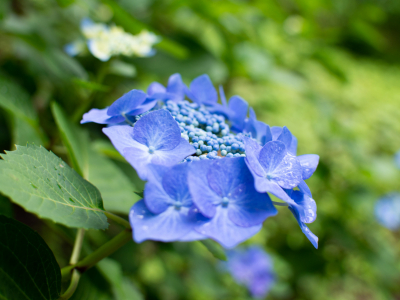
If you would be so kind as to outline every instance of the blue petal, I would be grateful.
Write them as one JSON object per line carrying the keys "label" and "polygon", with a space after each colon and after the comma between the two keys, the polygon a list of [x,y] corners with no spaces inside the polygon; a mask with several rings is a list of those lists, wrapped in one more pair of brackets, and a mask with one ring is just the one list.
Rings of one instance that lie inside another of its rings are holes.
{"label": "blue petal", "polygon": [[375,205],[375,215],[378,222],[382,225],[389,229],[394,230],[400,228],[400,193],[393,192],[384,196],[377,201]]}
{"label": "blue petal", "polygon": [[302,231],[310,241],[317,250],[318,248],[318,237],[310,231],[308,227],[302,222],[301,223],[299,212],[297,208],[295,207],[289,206],[289,210],[292,212],[296,219]]}
{"label": "blue petal", "polygon": [[158,214],[166,210],[170,205],[172,201],[168,194],[165,191],[162,185],[162,179],[164,175],[169,169],[168,167],[150,164],[146,167],[148,168],[147,179],[148,181],[145,186],[144,193],[144,200],[147,207],[153,214]]}
{"label": "blue petal", "polygon": [[92,122],[100,124],[113,124],[120,123],[126,120],[125,119],[125,118],[121,116],[111,117],[107,114],[108,107],[104,109],[92,109],[87,113],[84,114],[82,119],[80,123],[82,124],[90,122]]}
{"label": "blue petal", "polygon": [[167,92],[173,95],[174,96],[172,100],[176,101],[180,101],[184,99],[185,93],[185,86],[183,82],[180,74],[177,73],[170,76],[169,79],[167,88]]}
{"label": "blue petal", "polygon": [[[288,137],[283,137],[284,136],[286,135],[284,128],[275,126],[273,127],[271,127],[272,139],[273,140],[278,140],[282,139],[287,141],[288,139]],[[297,144],[298,142],[296,137],[290,133],[290,132],[286,127],[287,131],[291,134],[291,140],[290,144],[286,142],[285,145],[286,147],[288,152],[294,155],[296,155],[297,151]],[[281,138],[281,139],[280,138],[281,135],[283,135]]]}
{"label": "blue petal", "polygon": [[188,176],[189,188],[193,198],[195,204],[203,215],[210,218],[214,216],[216,211],[215,204],[220,202],[221,198],[210,188],[207,177],[208,172],[213,162],[214,161],[208,160],[203,161],[191,162]]}
{"label": "blue petal", "polygon": [[291,206],[298,211],[299,217],[301,222],[306,223],[310,223],[314,222],[317,216],[316,211],[317,209],[315,201],[307,195],[299,191],[296,190],[291,193],[291,197],[295,202],[295,204]]}
{"label": "blue petal", "polygon": [[238,226],[229,219],[227,209],[220,206],[216,210],[215,216],[209,221],[195,227],[196,231],[215,240],[220,243],[223,247],[228,248],[233,248],[238,244],[246,240],[254,235],[261,229],[262,225],[258,225],[250,227],[244,227]]}
{"label": "blue petal", "polygon": [[168,111],[163,109],[159,109],[144,116],[135,123],[134,130],[134,136],[135,140],[142,144],[153,147],[157,150],[171,150],[175,148],[181,141],[181,132],[179,127],[177,123]]}
{"label": "blue petal", "polygon": [[246,137],[244,137],[246,156],[245,160],[248,167],[251,172],[252,172],[253,176],[258,176],[265,177],[265,172],[258,159],[260,152],[262,148],[254,139]]}
{"label": "blue petal", "polygon": [[258,192],[262,193],[266,193],[266,192],[270,193],[280,199],[290,204],[293,204],[294,202],[287,194],[277,183],[264,177],[254,176],[254,172],[253,175],[255,183],[255,188]]}
{"label": "blue petal", "polygon": [[223,87],[221,84],[219,87],[219,92],[222,105],[222,106],[227,107],[227,103]]}
{"label": "blue petal", "polygon": [[150,84],[147,90],[147,94],[150,96],[154,95],[154,94],[158,93],[162,94],[166,92],[166,88],[161,84],[157,82],[154,82]]}
{"label": "blue petal", "polygon": [[[107,135],[116,149],[123,155],[123,152],[125,148],[132,147],[140,148],[144,146],[142,145],[135,140],[134,141],[133,132],[133,128],[130,126],[126,125],[122,125],[120,126],[114,126],[103,128],[103,133]],[[144,148],[142,149],[146,149],[148,148]]]}
{"label": "blue petal", "polygon": [[[228,214],[230,219],[237,225],[244,227],[248,227],[258,225],[265,221],[268,217],[276,215],[277,211],[267,193],[258,193],[254,187],[253,180],[251,180],[250,184],[243,184],[238,186],[232,193],[228,207]],[[247,176],[252,177],[248,170],[246,175]]]}
{"label": "blue petal", "polygon": [[189,242],[194,241],[207,239],[207,237],[201,234],[194,230],[193,230],[181,238],[180,237],[179,241],[184,242]]}
{"label": "blue petal", "polygon": [[253,182],[251,174],[248,170],[243,158],[224,158],[213,162],[207,174],[207,179],[210,187],[218,196],[223,197],[227,197],[240,185],[244,184],[248,184],[253,185]]}
{"label": "blue petal", "polygon": [[307,196],[312,197],[312,195],[311,191],[308,186],[304,180],[302,180],[298,186],[299,190],[303,193],[309,195]]}
{"label": "blue petal", "polygon": [[297,157],[298,161],[299,161],[302,168],[302,174],[303,180],[310,178],[315,171],[318,165],[319,161],[319,156],[315,154],[305,154],[307,155],[302,155]]}
{"label": "blue petal", "polygon": [[168,170],[168,174],[164,176],[162,180],[162,184],[163,188],[170,198],[177,202],[181,203],[181,205],[189,207],[193,205],[192,197],[189,192],[188,181],[188,173],[189,163],[183,163],[174,166]]}
{"label": "blue petal", "polygon": [[256,119],[256,115],[253,108],[250,107],[249,112],[249,118],[246,120],[243,131],[251,134],[251,136],[263,145],[267,142],[271,141],[272,139],[272,135],[270,127],[264,123]]}
{"label": "blue petal", "polygon": [[144,145],[138,143],[139,147],[136,147],[124,148],[122,154],[125,158],[135,169],[137,173],[142,180],[147,180],[148,175],[149,171],[148,165],[153,162],[152,161],[153,155],[149,153],[149,149]]}
{"label": "blue petal", "polygon": [[282,142],[286,145],[285,146],[287,150],[290,146],[292,141],[292,135],[288,128],[285,126],[284,126],[281,133],[277,139],[277,140]]}
{"label": "blue petal", "polygon": [[234,96],[230,98],[229,103],[229,108],[231,112],[230,118],[229,118],[232,124],[232,130],[238,132],[242,132],[244,128],[248,108],[248,104],[245,100],[238,96]]}
{"label": "blue petal", "polygon": [[133,205],[129,215],[130,223],[133,229],[133,237],[135,241],[139,243],[145,240],[153,240],[167,242],[176,241],[188,234],[194,227],[196,219],[190,216],[188,209],[177,210],[172,206],[160,214],[152,214],[147,208],[144,201],[142,200]]}
{"label": "blue petal", "polygon": [[131,116],[135,116],[141,114],[150,110],[157,104],[157,101],[155,100],[151,100],[147,98],[147,99],[144,103],[133,110],[126,115]]}
{"label": "blue petal", "polygon": [[179,143],[174,149],[168,150],[159,150],[155,151],[153,160],[152,161],[153,163],[167,166],[171,166],[176,164],[180,162],[187,157],[195,153],[195,148],[186,140],[184,138],[180,138],[180,142]]}
{"label": "blue petal", "polygon": [[260,152],[259,160],[265,171],[271,180],[277,182],[280,186],[284,188],[289,189],[296,187],[301,182],[302,178],[302,170],[301,166],[296,157],[286,152],[286,147],[282,142],[278,141],[271,141],[266,144]]}
{"label": "blue petal", "polygon": [[190,95],[187,96],[191,98],[191,99],[199,104],[210,105],[217,103],[218,99],[218,97],[217,92],[212,83],[208,75],[204,74],[196,78],[191,82],[190,87]]}
{"label": "blue petal", "polygon": [[139,106],[146,100],[147,96],[143,91],[137,90],[134,89],[125,94],[114,102],[108,109],[107,113],[109,116],[128,115]]}

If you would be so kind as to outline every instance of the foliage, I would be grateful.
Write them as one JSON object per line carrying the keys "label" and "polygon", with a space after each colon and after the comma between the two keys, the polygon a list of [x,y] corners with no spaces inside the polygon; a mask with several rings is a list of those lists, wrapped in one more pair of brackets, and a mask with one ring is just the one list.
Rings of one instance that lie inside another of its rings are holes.
{"label": "foliage", "polygon": [[[271,254],[277,279],[267,299],[395,299],[399,297],[400,243],[398,234],[380,226],[374,219],[373,204],[383,194],[398,189],[399,173],[394,166],[393,155],[400,147],[400,107],[399,24],[400,7],[398,1],[324,1],[320,0],[264,1],[201,1],[153,0],[134,1],[30,0],[9,0],[0,2],[0,150],[10,150],[19,143],[17,150],[4,155],[0,163],[0,192],[0,212],[37,229],[63,268],[71,254],[74,232],[66,227],[107,228],[103,208],[126,216],[130,208],[140,197],[134,193],[143,190],[143,183],[132,169],[106,141],[97,125],[77,125],[83,113],[92,107],[104,108],[132,88],[143,89],[155,80],[165,84],[169,75],[179,71],[186,83],[206,72],[214,81],[224,86],[227,96],[240,95],[254,107],[258,118],[273,126],[287,126],[299,141],[299,154],[315,153],[320,155],[320,165],[309,183],[318,206],[318,219],[309,227],[320,239],[319,251],[314,249],[302,234],[289,212],[279,210],[279,217],[269,221],[248,243],[260,245]],[[165,244],[148,241],[141,244],[130,242],[100,264],[83,275],[73,299],[123,299],[124,293],[138,291],[147,299],[249,299],[245,288],[235,285],[230,275],[219,269],[218,261],[208,252],[215,245],[202,245],[198,242]],[[114,57],[107,63],[83,54],[73,58],[63,52],[63,47],[80,36],[79,23],[87,15],[97,22],[115,23],[134,35],[145,29],[163,37],[154,56],[147,58]],[[108,231],[86,231],[82,254],[90,254],[118,234],[118,228],[112,223]],[[77,213],[70,216],[69,199],[66,191],[73,193]],[[38,219],[30,213],[59,222],[62,226]],[[216,258],[225,257],[218,249],[213,249]],[[86,195],[79,192],[84,189],[90,189]],[[75,184],[67,184],[63,176]]]}

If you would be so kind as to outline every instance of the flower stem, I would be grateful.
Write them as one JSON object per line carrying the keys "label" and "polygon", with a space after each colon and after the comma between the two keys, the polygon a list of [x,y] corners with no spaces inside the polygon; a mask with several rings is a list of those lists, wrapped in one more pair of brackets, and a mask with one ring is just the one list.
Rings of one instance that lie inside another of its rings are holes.
{"label": "flower stem", "polygon": [[116,223],[126,228],[131,228],[130,223],[126,220],[114,214],[107,211],[104,212],[104,213],[108,218],[112,220]]}
{"label": "flower stem", "polygon": [[284,202],[280,202],[272,201],[273,204],[279,206],[288,206],[288,204]]}
{"label": "flower stem", "polygon": [[59,300],[66,300],[70,298],[74,293],[75,292],[78,285],[81,274],[81,273],[76,270],[73,270],[72,279],[71,277],[71,282],[68,288],[65,292],[65,293],[60,296]]}
{"label": "flower stem", "polygon": [[81,274],[93,266],[98,262],[104,258],[109,256],[132,239],[132,231],[130,228],[126,228],[125,230],[106,243],[86,257],[80,261],[73,265],[67,266],[61,269],[62,278],[64,279],[68,277],[72,270],[78,270]]}

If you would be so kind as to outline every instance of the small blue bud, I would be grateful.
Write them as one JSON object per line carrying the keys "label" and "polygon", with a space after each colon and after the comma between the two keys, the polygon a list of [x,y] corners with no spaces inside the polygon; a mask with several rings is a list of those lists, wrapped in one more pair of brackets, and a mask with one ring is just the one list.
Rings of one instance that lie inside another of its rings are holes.
{"label": "small blue bud", "polygon": [[221,154],[222,156],[226,156],[227,155],[227,151],[225,150],[221,150]]}
{"label": "small blue bud", "polygon": [[202,153],[203,152],[199,149],[196,150],[196,155],[200,156]]}
{"label": "small blue bud", "polygon": [[220,150],[226,150],[227,146],[226,148],[225,144],[221,144],[219,147]]}
{"label": "small blue bud", "polygon": [[203,160],[205,159],[208,159],[206,155],[202,155],[198,157]]}
{"label": "small blue bud", "polygon": [[207,151],[210,152],[212,151],[212,146],[207,146]]}
{"label": "small blue bud", "polygon": [[231,146],[227,146],[226,149],[227,152],[231,152],[232,151]]}
{"label": "small blue bud", "polygon": [[196,148],[199,148],[199,144],[196,142],[191,144],[193,145],[192,146]]}
{"label": "small blue bud", "polygon": [[228,157],[233,157],[233,154],[231,153],[229,153],[225,156]]}
{"label": "small blue bud", "polygon": [[214,144],[213,147],[214,150],[218,151],[219,149],[219,145],[218,144]]}
{"label": "small blue bud", "polygon": [[235,151],[239,149],[239,145],[237,143],[233,143],[231,147],[233,151],[234,150]]}
{"label": "small blue bud", "polygon": [[211,132],[212,131],[212,127],[210,126],[206,126],[206,131]]}
{"label": "small blue bud", "polygon": [[204,145],[202,145],[201,144],[200,149],[202,152],[207,152],[208,150],[208,146]]}

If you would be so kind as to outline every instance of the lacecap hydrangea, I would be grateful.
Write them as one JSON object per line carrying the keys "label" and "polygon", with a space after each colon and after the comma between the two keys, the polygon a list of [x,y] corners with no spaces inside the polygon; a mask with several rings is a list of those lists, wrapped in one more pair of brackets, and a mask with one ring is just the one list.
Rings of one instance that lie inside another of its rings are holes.
{"label": "lacecap hydrangea", "polygon": [[[314,246],[318,248],[318,239],[305,224],[316,220],[316,205],[306,181],[315,172],[319,159],[318,155],[310,154],[297,156],[297,140],[287,127],[272,127],[256,119],[256,113],[241,96],[233,96],[227,102],[223,89],[219,88],[220,103],[218,103],[218,94],[208,75],[202,75],[193,80],[189,86],[183,84],[180,74],[172,74],[166,87],[154,81],[146,91],[132,90],[118,99],[107,108],[91,110],[83,116],[81,123],[92,122],[109,125],[103,130],[115,147],[136,170],[141,179],[146,181],[143,200],[133,205],[129,215],[135,241],[153,240],[166,242],[179,241],[190,241],[211,238],[227,248],[234,247],[257,233],[266,219],[277,214],[276,206],[286,206],[293,214],[303,232]],[[271,201],[269,193],[283,201]]]}
{"label": "lacecap hydrangea", "polygon": [[71,56],[75,56],[85,51],[87,47],[91,54],[102,61],[108,61],[113,56],[119,55],[145,57],[153,55],[155,51],[152,47],[161,40],[154,33],[144,30],[137,35],[133,35],[124,31],[124,29],[115,25],[109,26],[103,23],[96,23],[88,18],[82,20],[80,27],[85,40],[77,40],[69,44],[64,47],[65,52]]}

